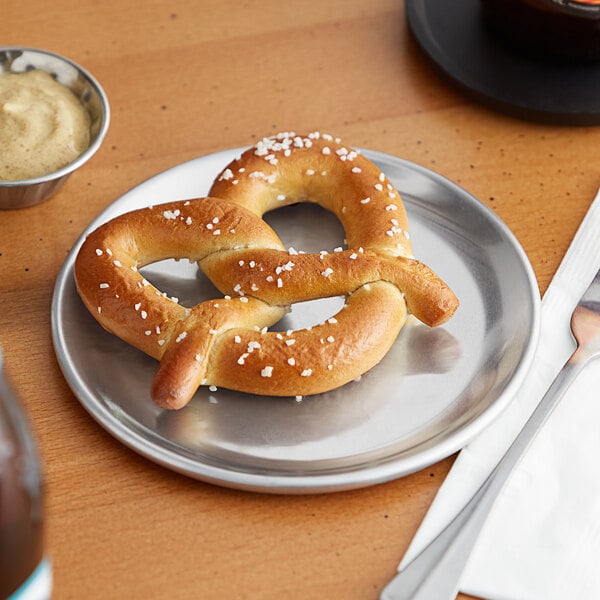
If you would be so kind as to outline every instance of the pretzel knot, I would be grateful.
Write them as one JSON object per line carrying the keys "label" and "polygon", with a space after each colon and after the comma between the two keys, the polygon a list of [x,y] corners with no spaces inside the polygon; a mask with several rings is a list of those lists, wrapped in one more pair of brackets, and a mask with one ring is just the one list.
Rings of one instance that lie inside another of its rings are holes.
{"label": "pretzel knot", "polygon": [[[186,406],[200,385],[219,386],[250,393],[281,396],[301,396],[324,392],[349,382],[376,365],[391,347],[406,320],[407,311],[431,327],[447,321],[459,305],[452,291],[426,266],[412,257],[406,214],[398,192],[372,162],[331,136],[315,133],[304,136],[286,133],[264,139],[227,166],[215,181],[207,198],[169,203],[138,210],[114,218],[86,237],[75,263],[76,286],[85,305],[103,327],[161,362],[151,389],[153,400],[162,408],[177,409]],[[310,255],[286,247],[262,218],[265,211],[302,201],[315,202],[334,213],[345,227],[347,248]],[[140,267],[169,258],[187,258],[197,264],[225,296],[187,308],[154,287],[139,274]],[[323,323],[301,330],[277,332],[267,330],[284,316],[293,302],[343,295],[347,298],[343,309]]]}

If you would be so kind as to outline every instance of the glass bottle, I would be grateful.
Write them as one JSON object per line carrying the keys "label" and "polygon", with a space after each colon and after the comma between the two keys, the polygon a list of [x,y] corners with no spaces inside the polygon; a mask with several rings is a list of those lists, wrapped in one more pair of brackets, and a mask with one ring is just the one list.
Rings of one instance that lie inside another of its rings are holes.
{"label": "glass bottle", "polygon": [[40,460],[26,417],[4,371],[2,353],[0,348],[0,598],[12,600],[45,600],[51,597],[51,569],[48,559],[44,557],[43,534],[43,490]]}

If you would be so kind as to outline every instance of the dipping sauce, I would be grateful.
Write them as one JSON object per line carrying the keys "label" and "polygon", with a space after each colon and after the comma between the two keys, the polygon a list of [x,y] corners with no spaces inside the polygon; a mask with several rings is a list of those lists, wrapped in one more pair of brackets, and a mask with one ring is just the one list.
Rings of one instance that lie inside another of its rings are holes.
{"label": "dipping sauce", "polygon": [[0,72],[0,180],[17,180],[33,178],[51,173],[71,163],[90,146],[90,115],[71,90],[56,81],[48,73],[38,70],[23,73]]}

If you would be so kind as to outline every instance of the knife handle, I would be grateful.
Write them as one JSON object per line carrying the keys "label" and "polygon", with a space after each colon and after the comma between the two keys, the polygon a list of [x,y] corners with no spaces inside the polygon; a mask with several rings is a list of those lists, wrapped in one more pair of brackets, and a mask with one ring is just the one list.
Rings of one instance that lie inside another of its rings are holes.
{"label": "knife handle", "polygon": [[579,346],[563,367],[519,434],[497,465],[472,498],[447,526],[416,558],[397,574],[383,590],[379,600],[454,600],[458,592],[460,579],[481,530],[495,501],[512,471],[572,382],[592,356]]}

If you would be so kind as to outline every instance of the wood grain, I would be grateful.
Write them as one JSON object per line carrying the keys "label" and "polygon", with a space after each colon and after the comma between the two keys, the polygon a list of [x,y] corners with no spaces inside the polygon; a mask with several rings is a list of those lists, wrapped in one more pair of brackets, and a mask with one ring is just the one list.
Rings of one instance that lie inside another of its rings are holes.
{"label": "wood grain", "polygon": [[3,43],[45,48],[68,56],[91,71],[104,86],[112,106],[112,126],[100,151],[53,199],[34,208],[0,213],[0,337],[9,371],[29,413],[41,447],[47,480],[47,544],[55,570],[55,598],[203,598],[236,599],[315,598],[374,599],[392,574],[452,463],[452,457],[403,479],[363,490],[325,495],[283,497],[233,491],[193,481],[148,462],[110,437],[84,411],[67,387],[54,357],[50,329],[50,304],[55,280],[67,253],[85,227],[104,208],[137,183],[175,164],[216,150],[248,144],[279,130],[324,130],[341,136],[351,145],[384,151],[429,167],[463,186],[493,209],[513,231],[530,257],[542,293],[546,288],[599,185],[600,129],[556,127],[515,120],[474,104],[435,76],[406,29],[403,3],[396,0],[264,1],[171,0],[137,3],[54,0],[51,12],[42,0],[28,0],[3,7],[0,34]]}

